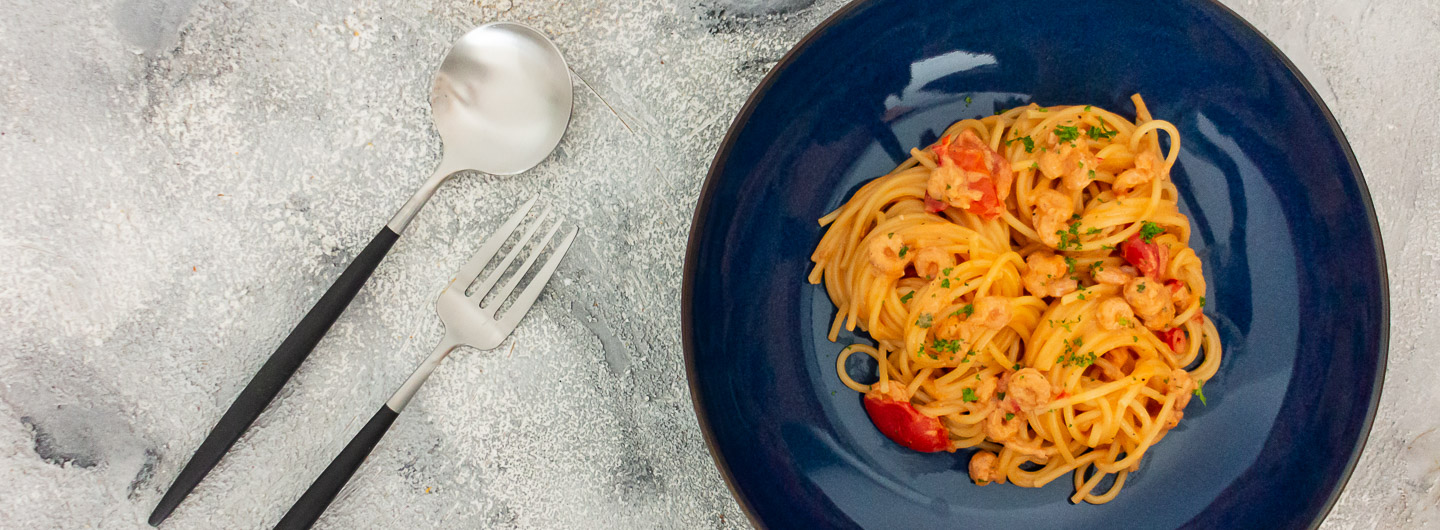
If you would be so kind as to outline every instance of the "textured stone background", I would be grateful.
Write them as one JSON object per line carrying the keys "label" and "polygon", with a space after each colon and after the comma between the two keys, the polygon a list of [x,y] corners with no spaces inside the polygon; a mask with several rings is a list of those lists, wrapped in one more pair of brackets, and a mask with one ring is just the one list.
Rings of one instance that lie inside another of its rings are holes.
{"label": "textured stone background", "polygon": [[[463,177],[443,187],[276,403],[171,519],[171,528],[268,528],[440,336],[430,300],[480,238],[525,196],[568,193],[568,217],[586,229],[548,293],[500,354],[463,354],[440,370],[322,522],[323,527],[732,527],[746,524],[712,464],[694,420],[684,377],[677,307],[687,225],[706,167],[727,125],[753,86],[794,42],[842,3],[836,0],[455,1],[0,0],[0,375],[0,526],[11,528],[137,528],[201,439],[273,347],[435,164],[440,146],[428,123],[426,96],[432,68],[454,38],[480,22],[514,19],[541,28],[567,53],[576,80],[575,119],[556,156],[522,177]],[[1282,47],[1318,87],[1349,135],[1377,203],[1390,265],[1394,325],[1384,401],[1365,455],[1327,528],[1440,526],[1440,363],[1435,362],[1440,293],[1440,131],[1428,117],[1440,114],[1440,8],[1431,0],[1228,1]]]}

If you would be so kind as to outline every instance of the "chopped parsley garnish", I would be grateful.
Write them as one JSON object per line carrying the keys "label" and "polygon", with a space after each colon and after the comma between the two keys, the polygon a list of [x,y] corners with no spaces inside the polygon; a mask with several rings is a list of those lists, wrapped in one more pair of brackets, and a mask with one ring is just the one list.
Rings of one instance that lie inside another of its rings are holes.
{"label": "chopped parsley garnish", "polygon": [[916,321],[916,325],[922,328],[928,328],[932,326],[933,322],[933,315],[929,313],[921,313]]}
{"label": "chopped parsley garnish", "polygon": [[1208,406],[1208,403],[1206,402],[1206,398],[1203,392],[1203,385],[1205,384],[1205,380],[1199,380],[1196,388],[1193,392],[1194,395],[1200,398],[1202,404]]}
{"label": "chopped parsley garnish", "polygon": [[947,277],[947,279],[943,279],[941,282],[941,287],[946,288],[950,288],[950,281]]}
{"label": "chopped parsley garnish", "polygon": [[1086,105],[1083,110],[1086,112],[1090,112],[1092,108],[1092,106],[1090,105]]}
{"label": "chopped parsley garnish", "polygon": [[949,276],[953,270],[953,267],[949,267],[947,268],[946,268],[941,271],[943,276]]}
{"label": "chopped parsley garnish", "polygon": [[962,400],[965,402],[974,402],[978,401],[978,395],[976,395],[973,389],[967,387],[962,390]]}
{"label": "chopped parsley garnish", "polygon": [[1087,235],[1094,235],[1098,234],[1102,232],[1102,230],[1097,227],[1091,227],[1084,233]]}
{"label": "chopped parsley garnish", "polygon": [[1006,396],[1006,393],[1004,392],[1000,392],[998,393],[998,397],[1000,400],[1004,400]]}
{"label": "chopped parsley garnish", "polygon": [[1048,108],[1040,107],[1036,109],[1039,112],[1048,112]]}
{"label": "chopped parsley garnish", "polygon": [[911,291],[900,298],[901,303],[908,303],[913,297],[916,291]]}
{"label": "chopped parsley garnish", "polygon": [[974,312],[974,308],[973,304],[967,304],[962,307],[959,311],[963,313],[967,318],[972,316]]}
{"label": "chopped parsley garnish", "polygon": [[1119,132],[1116,130],[1108,128],[1103,119],[1101,119],[1098,127],[1092,127],[1087,130],[1087,135],[1092,139],[1109,139],[1114,137]]}
{"label": "chopped parsley garnish", "polygon": [[1065,351],[1057,358],[1057,362],[1067,366],[1072,366],[1087,367],[1095,362],[1096,356],[1093,352],[1082,355],[1079,352],[1082,345],[1082,339],[1078,337],[1071,341],[1065,341]]}
{"label": "chopped parsley garnish", "polygon": [[1104,270],[1103,262],[1099,261],[1095,261],[1090,265],[1090,269],[1092,273],[1100,272]]}
{"label": "chopped parsley garnish", "polygon": [[1006,421],[1010,421],[1014,419],[1016,414],[1012,413],[1006,413],[1005,418]]}
{"label": "chopped parsley garnish", "polygon": [[967,95],[964,99],[965,102],[967,107],[972,103],[972,97]]}
{"label": "chopped parsley garnish", "polygon": [[1118,318],[1118,323],[1125,327],[1132,327],[1132,323],[1129,318],[1124,317]]}
{"label": "chopped parsley garnish", "polygon": [[1064,259],[1067,269],[1067,274],[1073,273],[1075,270],[1075,266],[1076,262],[1075,258],[1066,255],[1063,259]]}
{"label": "chopped parsley garnish", "polygon": [[898,253],[898,257],[903,258],[907,254],[909,250],[908,245],[902,245]]}
{"label": "chopped parsley garnish", "polygon": [[1201,296],[1200,298],[1199,296],[1199,304],[1202,308],[1206,306],[1207,300],[1205,296]]}
{"label": "chopped parsley garnish", "polygon": [[1064,250],[1073,246],[1073,250],[1081,250],[1083,246],[1079,239],[1079,233],[1080,221],[1075,221],[1069,226],[1068,230],[1057,230],[1056,234],[1060,236],[1057,249]]}
{"label": "chopped parsley garnish", "polygon": [[931,345],[931,349],[940,352],[945,352],[953,354],[959,352],[962,348],[962,344],[963,340],[960,339],[950,340],[935,338]]}
{"label": "chopped parsley garnish", "polygon": [[1095,170],[1091,169],[1092,170],[1088,170],[1088,177],[1091,181],[1097,178]]}
{"label": "chopped parsley garnish", "polygon": [[1147,289],[1147,284],[1143,282],[1139,284],[1138,283],[1137,289],[1136,287],[1137,292],[1143,292]]}
{"label": "chopped parsley garnish", "polygon": [[1034,141],[1029,135],[1021,137],[1015,138],[1007,141],[1006,144],[1008,146],[1014,142],[1017,141],[1021,142],[1027,153],[1032,153],[1034,148]]}
{"label": "chopped parsley garnish", "polygon": [[1154,223],[1149,221],[1143,221],[1140,233],[1142,240],[1146,243],[1150,243],[1154,237],[1164,232],[1165,230]]}
{"label": "chopped parsley garnish", "polygon": [[894,232],[891,232],[887,234],[887,238],[893,238],[894,234]]}
{"label": "chopped parsley garnish", "polygon": [[1057,138],[1061,142],[1072,142],[1080,136],[1080,133],[1077,126],[1056,126],[1053,131]]}
{"label": "chopped parsley garnish", "polygon": [[1021,365],[1019,363],[1015,363],[1013,366],[1013,369],[1017,371],[1021,369]]}

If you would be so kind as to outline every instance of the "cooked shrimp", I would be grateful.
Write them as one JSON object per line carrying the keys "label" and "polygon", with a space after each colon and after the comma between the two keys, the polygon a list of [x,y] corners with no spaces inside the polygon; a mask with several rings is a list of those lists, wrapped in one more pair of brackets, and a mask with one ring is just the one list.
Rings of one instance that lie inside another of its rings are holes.
{"label": "cooked shrimp", "polygon": [[927,247],[916,253],[914,264],[916,271],[919,275],[928,279],[933,279],[939,276],[942,270],[955,266],[956,262],[955,256],[948,251],[938,247]]}
{"label": "cooked shrimp", "polygon": [[954,315],[944,318],[932,326],[932,330],[937,338],[946,340],[973,341],[987,330],[999,330],[1009,323],[1012,317],[1012,310],[1004,297],[980,297],[971,307],[972,313],[964,319]]}
{"label": "cooked shrimp", "polygon": [[1123,296],[1133,309],[1135,314],[1141,318],[1147,328],[1154,330],[1162,330],[1167,328],[1175,315],[1175,309],[1170,296],[1169,290],[1159,283],[1144,277],[1139,277],[1134,279],[1125,286]]}
{"label": "cooked shrimp", "polygon": [[1066,228],[1066,224],[1074,214],[1074,204],[1069,196],[1061,192],[1045,188],[1036,195],[1035,206],[1032,216],[1032,223],[1042,243],[1052,248],[1058,248],[1060,241],[1060,233]]}
{"label": "cooked shrimp", "polygon": [[1050,139],[1050,147],[1040,155],[1037,164],[1042,173],[1048,178],[1061,180],[1061,187],[1068,192],[1085,188],[1095,177],[1095,171],[1099,164],[1098,160],[1088,147],[1070,143],[1059,143],[1052,132]]}
{"label": "cooked shrimp", "polygon": [[1099,324],[1104,329],[1113,331],[1129,327],[1134,318],[1134,314],[1129,304],[1123,299],[1116,297],[1111,297],[1100,302],[1097,308],[1097,316]]}
{"label": "cooked shrimp", "polygon": [[892,234],[882,237],[877,235],[872,237],[869,246],[869,260],[874,273],[883,277],[897,277],[903,274],[907,265],[915,256],[905,244],[901,238],[897,238]]}
{"label": "cooked shrimp", "polygon": [[1125,270],[1125,267],[1104,267],[1099,270],[1092,270],[1092,275],[1097,283],[1112,285],[1118,285],[1122,286],[1128,283],[1135,275]]}
{"label": "cooked shrimp", "polygon": [[1012,403],[1022,411],[1031,412],[1042,407],[1050,402],[1052,393],[1051,385],[1040,372],[1033,368],[1024,368],[1010,375],[1007,382],[1006,401]]}
{"label": "cooked shrimp", "polygon": [[932,330],[936,338],[947,340],[956,340],[969,335],[970,326],[964,321],[957,317],[952,316],[941,319],[938,323],[933,325]]}
{"label": "cooked shrimp", "polygon": [[1026,263],[1028,269],[1021,279],[1027,289],[1036,296],[1043,297],[1059,297],[1075,290],[1078,286],[1078,281],[1068,276],[1069,268],[1063,258],[1047,252],[1036,252],[1027,257]]}
{"label": "cooked shrimp", "polygon": [[990,377],[983,380],[976,388],[975,393],[980,403],[987,403],[994,397],[997,389],[998,382],[998,378]]}
{"label": "cooked shrimp", "polygon": [[1026,424],[1026,420],[1017,414],[1003,410],[1003,406],[991,411],[990,415],[985,419],[985,431],[988,439],[998,443],[1003,443],[1013,438]]}
{"label": "cooked shrimp", "polygon": [[984,328],[995,330],[1002,328],[1009,323],[1012,317],[1012,312],[1009,303],[1005,297],[991,296],[977,298],[974,304],[974,313],[967,321]]}
{"label": "cooked shrimp", "polygon": [[1096,175],[1095,171],[1100,163],[1093,153],[1086,147],[1078,147],[1071,150],[1065,161],[1065,172],[1061,182],[1062,186],[1067,190],[1072,191],[1082,189],[1095,179]]}
{"label": "cooked shrimp", "polygon": [[1123,196],[1127,195],[1136,188],[1150,182],[1155,178],[1157,166],[1159,165],[1158,159],[1150,151],[1145,151],[1136,156],[1134,161],[1135,167],[1122,172],[1115,180],[1112,189],[1117,196]]}
{"label": "cooked shrimp", "polygon": [[955,165],[944,164],[931,171],[931,176],[927,183],[926,191],[931,197],[939,199],[959,208],[968,209],[972,203],[982,199],[983,193],[977,189],[970,189],[968,172]]}
{"label": "cooked shrimp", "polygon": [[983,486],[997,479],[999,473],[998,460],[997,455],[993,452],[981,450],[976,453],[971,459],[969,463],[969,473],[975,484]]}

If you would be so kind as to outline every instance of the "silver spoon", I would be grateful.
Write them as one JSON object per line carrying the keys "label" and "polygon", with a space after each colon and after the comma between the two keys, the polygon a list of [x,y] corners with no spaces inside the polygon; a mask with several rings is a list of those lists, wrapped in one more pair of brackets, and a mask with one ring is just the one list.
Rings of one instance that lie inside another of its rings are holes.
{"label": "silver spoon", "polygon": [[572,109],[572,87],[568,68],[557,47],[540,32],[519,24],[502,22],[483,25],[468,32],[453,45],[435,75],[431,93],[432,116],[443,143],[443,157],[435,171],[368,244],[299,323],[245,387],[176,478],[150,516],[149,523],[158,526],[206,476],[273,399],[358,292],[406,227],[444,181],[457,172],[471,170],[500,175],[516,174],[528,170],[546,158],[558,144],[568,124]]}

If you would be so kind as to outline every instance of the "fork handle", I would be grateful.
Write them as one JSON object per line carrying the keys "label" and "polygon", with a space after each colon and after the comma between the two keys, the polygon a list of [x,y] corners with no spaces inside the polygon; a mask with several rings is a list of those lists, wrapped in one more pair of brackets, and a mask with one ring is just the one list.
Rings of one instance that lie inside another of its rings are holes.
{"label": "fork handle", "polygon": [[398,233],[387,226],[382,228],[299,323],[249,382],[198,448],[149,517],[150,525],[157,525],[167,517],[216,465],[273,399],[349,304],[399,237]]}
{"label": "fork handle", "polygon": [[332,461],[320,475],[291,507],[276,526],[276,530],[308,530],[318,519],[365,460],[396,419],[399,413],[385,404],[379,410]]}

